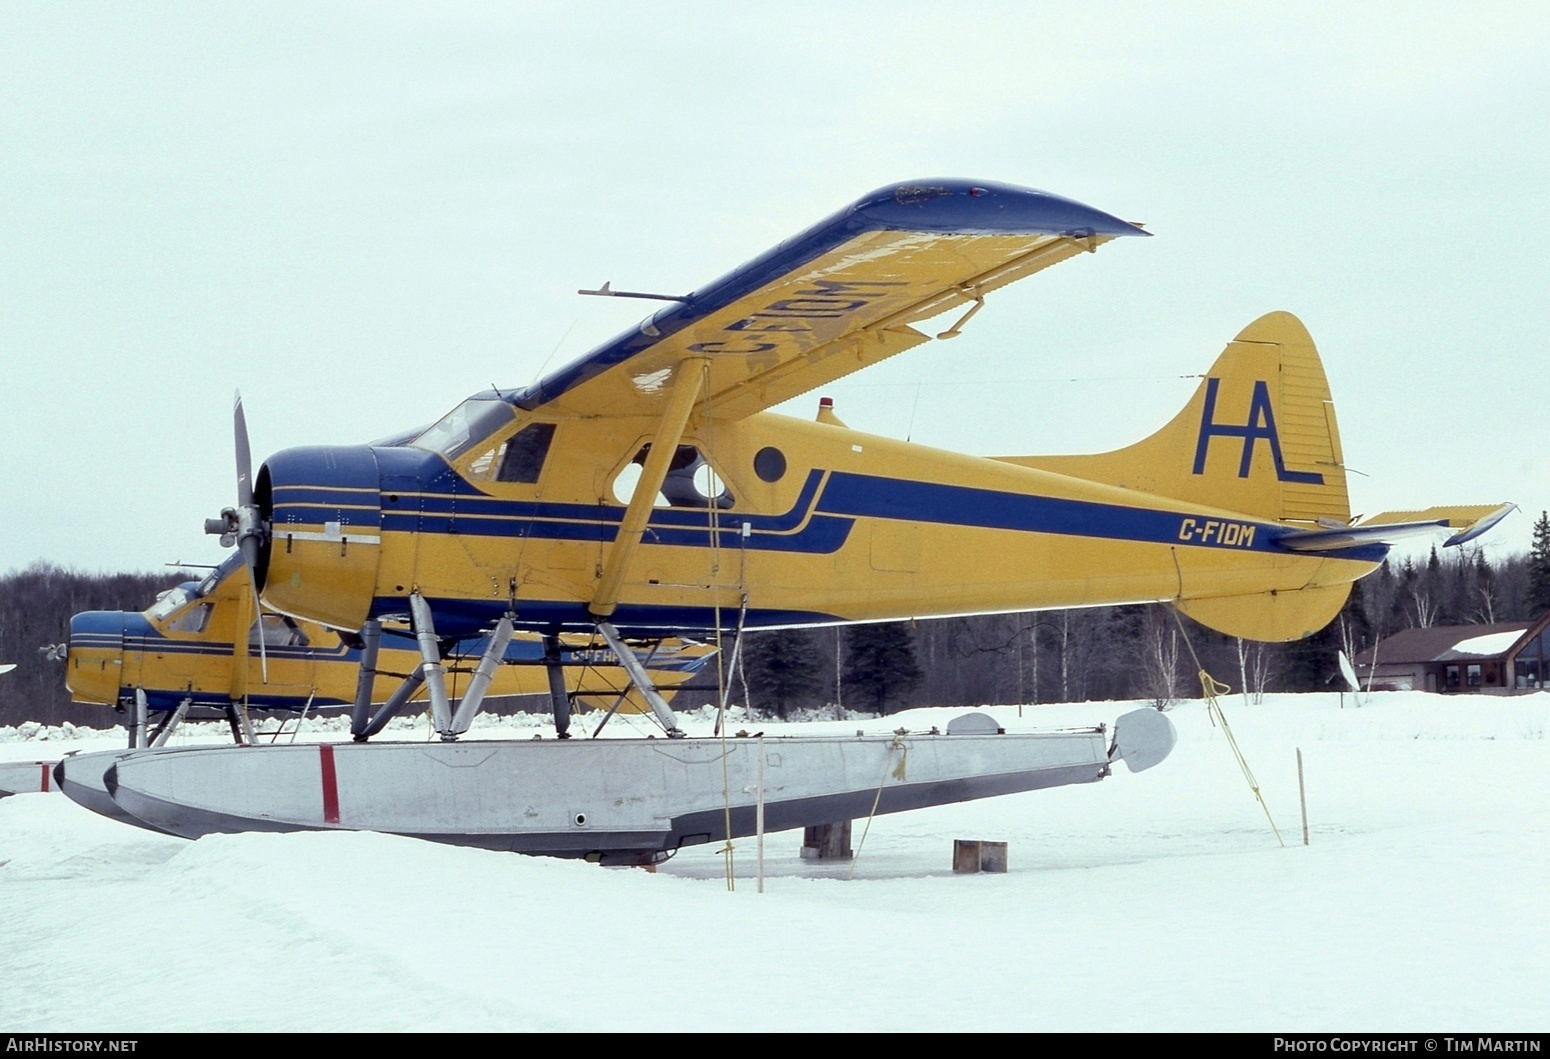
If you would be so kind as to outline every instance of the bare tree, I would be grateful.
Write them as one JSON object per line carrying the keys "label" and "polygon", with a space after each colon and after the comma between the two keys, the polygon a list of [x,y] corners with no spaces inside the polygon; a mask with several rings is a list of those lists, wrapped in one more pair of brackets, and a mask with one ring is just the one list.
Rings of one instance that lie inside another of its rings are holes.
{"label": "bare tree", "polygon": [[1246,705],[1262,705],[1273,672],[1274,650],[1273,645],[1234,637],[1235,652],[1239,669],[1241,691]]}
{"label": "bare tree", "polygon": [[1414,608],[1413,613],[1415,627],[1422,628],[1430,628],[1436,623],[1438,607],[1422,584],[1415,584],[1410,591]]}
{"label": "bare tree", "polygon": [[1166,709],[1178,700],[1178,661],[1181,648],[1178,629],[1168,618],[1168,613],[1162,605],[1149,608],[1145,632],[1143,663],[1143,679],[1146,692],[1158,709]]}

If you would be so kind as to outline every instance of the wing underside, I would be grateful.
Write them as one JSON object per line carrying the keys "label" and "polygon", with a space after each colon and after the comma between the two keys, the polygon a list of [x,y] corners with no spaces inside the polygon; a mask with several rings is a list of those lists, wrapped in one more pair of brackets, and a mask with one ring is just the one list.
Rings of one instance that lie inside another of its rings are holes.
{"label": "wing underside", "polygon": [[978,302],[999,288],[1120,236],[1148,234],[1136,226],[1076,202],[1029,189],[963,181],[936,181],[883,188],[691,295],[546,378],[516,399],[520,406],[571,415],[628,417],[663,410],[678,367],[688,359],[705,365],[706,379],[699,412],[737,420],[929,340],[911,324]]}

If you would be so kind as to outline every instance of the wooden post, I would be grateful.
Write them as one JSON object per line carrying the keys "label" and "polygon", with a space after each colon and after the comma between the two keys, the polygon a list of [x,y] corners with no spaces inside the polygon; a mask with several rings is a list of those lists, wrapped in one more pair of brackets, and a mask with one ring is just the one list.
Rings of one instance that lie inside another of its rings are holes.
{"label": "wooden post", "polygon": [[756,828],[757,842],[757,893],[764,893],[764,841],[765,819],[765,759],[762,733],[757,738],[758,765],[757,772]]}
{"label": "wooden post", "polygon": [[803,859],[825,859],[848,860],[854,856],[851,844],[852,821],[847,820],[829,824],[806,827],[800,854]]}
{"label": "wooden post", "polygon": [[1302,754],[1300,747],[1296,750],[1299,784],[1299,793],[1301,808],[1303,834],[1304,846],[1309,845],[1309,830],[1306,803]]}
{"label": "wooden post", "polygon": [[1008,869],[1008,844],[1004,842],[973,840],[954,840],[953,869],[955,873],[1006,873]]}

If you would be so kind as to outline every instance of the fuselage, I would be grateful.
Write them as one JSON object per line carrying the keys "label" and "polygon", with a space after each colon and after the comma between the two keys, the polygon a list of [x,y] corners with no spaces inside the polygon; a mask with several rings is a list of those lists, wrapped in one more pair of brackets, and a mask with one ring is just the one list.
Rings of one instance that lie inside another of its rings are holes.
{"label": "fuselage", "polygon": [[[251,625],[250,589],[240,557],[235,557],[202,584],[192,582],[171,591],[145,612],[109,611],[79,613],[72,618],[66,682],[76,701],[112,705],[132,700],[136,689],[144,691],[150,710],[171,710],[187,699],[197,707],[224,707],[236,699],[260,709],[315,709],[351,704],[356,694],[361,650],[320,624],[267,613],[263,625],[264,648],[260,653],[258,628]],[[568,638],[560,644],[567,689],[606,707],[628,687],[628,679],[605,646],[592,647],[585,638]],[[489,692],[496,696],[549,694],[543,643],[533,635],[512,638]],[[708,646],[679,640],[640,654],[666,695],[690,678],[714,651]],[[417,644],[409,634],[384,630],[372,692],[373,702],[383,702],[422,659]],[[456,696],[488,641],[473,637],[453,645],[449,658],[449,688]],[[234,648],[239,637],[248,641],[240,652]]]}
{"label": "fuselage", "polygon": [[[646,633],[731,627],[746,596],[748,625],[762,627],[1234,596],[1347,584],[1373,569],[1384,549],[1371,547],[1310,556],[1277,546],[1286,527],[1265,519],[1039,469],[868,435],[841,426],[761,412],[738,420],[690,421],[676,463],[628,565],[612,620],[619,628]],[[271,531],[260,568],[265,602],[282,612],[353,630],[370,617],[403,614],[407,594],[417,590],[432,603],[439,636],[474,634],[514,606],[519,625],[535,629],[589,628],[596,620],[590,605],[627,504],[626,478],[658,425],[649,418],[566,418],[528,411],[490,394],[468,401],[457,430],[433,428],[414,445],[288,450],[271,458],[260,473],[258,495]],[[500,480],[515,453],[516,476],[530,480]]]}

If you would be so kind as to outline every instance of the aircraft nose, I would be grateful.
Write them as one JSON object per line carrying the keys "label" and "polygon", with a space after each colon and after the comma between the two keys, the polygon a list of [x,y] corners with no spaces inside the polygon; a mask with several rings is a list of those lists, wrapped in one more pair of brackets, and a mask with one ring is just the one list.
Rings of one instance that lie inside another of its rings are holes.
{"label": "aircraft nose", "polygon": [[113,705],[118,702],[123,670],[124,611],[92,611],[78,613],[71,618],[66,661],[66,685],[75,701]]}
{"label": "aircraft nose", "polygon": [[255,500],[269,529],[258,563],[258,584],[264,599],[276,609],[350,631],[358,630],[367,618],[374,597],[381,536],[380,488],[376,455],[369,446],[291,448],[270,457],[259,471],[255,485]]}

